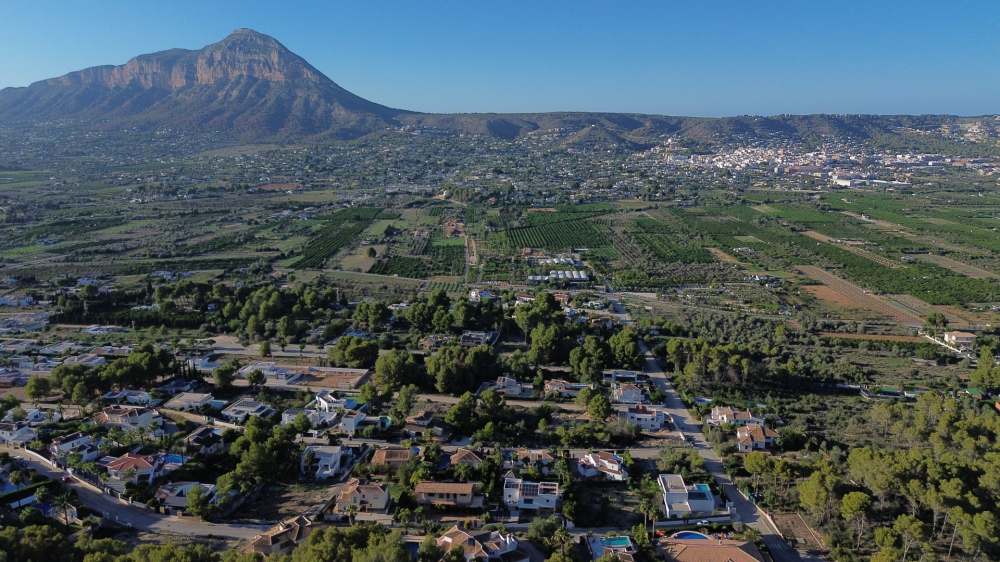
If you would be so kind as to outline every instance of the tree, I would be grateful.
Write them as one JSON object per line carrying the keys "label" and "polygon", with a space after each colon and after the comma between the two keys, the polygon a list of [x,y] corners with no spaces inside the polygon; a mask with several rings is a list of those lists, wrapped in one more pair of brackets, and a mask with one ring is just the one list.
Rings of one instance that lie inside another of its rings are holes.
{"label": "tree", "polygon": [[606,420],[610,417],[613,411],[609,399],[601,394],[598,394],[593,397],[588,405],[588,413],[591,419],[596,422],[602,422]]}
{"label": "tree", "polygon": [[406,417],[410,415],[415,405],[417,395],[419,391],[415,385],[410,384],[400,388],[398,393],[396,402],[390,412],[390,416],[394,424],[401,425],[405,422]]}
{"label": "tree", "polygon": [[615,363],[621,368],[633,370],[637,370],[642,367],[643,355],[638,344],[638,335],[630,328],[627,328],[612,336],[608,341]]}
{"label": "tree", "polygon": [[87,386],[84,382],[78,382],[73,388],[71,399],[73,403],[82,406],[89,402],[91,394]]}
{"label": "tree", "polygon": [[27,420],[28,415],[25,409],[19,405],[10,410],[11,421],[16,422],[21,422]]}
{"label": "tree", "polygon": [[506,407],[505,396],[501,395],[497,390],[491,388],[483,392],[480,396],[480,415],[487,419],[494,420],[498,418],[504,411]]}
{"label": "tree", "polygon": [[216,368],[212,373],[214,384],[217,389],[225,389],[230,387],[237,377],[238,365],[235,361],[231,361]]}
{"label": "tree", "polygon": [[914,544],[921,542],[927,539],[925,527],[923,523],[914,516],[903,514],[898,517],[893,526],[893,530],[898,534],[903,544],[902,560],[905,561],[907,553]]}
{"label": "tree", "polygon": [[446,553],[445,550],[438,546],[436,539],[431,535],[428,534],[421,543],[418,549],[418,562],[440,562]]}
{"label": "tree", "polygon": [[52,389],[50,380],[48,378],[44,378],[37,376],[32,376],[27,383],[25,387],[26,396],[33,401],[36,406],[40,400],[44,398],[50,394]]}
{"label": "tree", "polygon": [[367,256],[370,258],[374,258],[377,256],[377,252],[375,248],[373,247],[369,247],[367,251]]}
{"label": "tree", "polygon": [[358,509],[357,505],[352,503],[353,504],[348,505],[346,509],[346,514],[348,515],[350,524],[354,526],[355,520],[355,516],[357,515]]}
{"label": "tree", "polygon": [[574,403],[581,407],[585,407],[589,406],[591,399],[595,396],[595,391],[588,387],[586,387],[579,390],[577,396],[573,399]]}
{"label": "tree", "polygon": [[404,384],[407,378],[409,369],[411,364],[410,359],[410,354],[404,350],[391,349],[386,354],[379,356],[375,363],[375,383],[381,391],[394,391]]}
{"label": "tree", "polygon": [[19,470],[15,470],[10,473],[8,479],[10,484],[15,486],[15,489],[19,489],[26,481],[26,477],[25,473]]}
{"label": "tree", "polygon": [[260,342],[260,347],[259,351],[260,357],[265,358],[271,356],[272,353],[271,348],[271,344],[269,340],[264,340]]}
{"label": "tree", "polygon": [[296,431],[298,433],[304,437],[308,431],[312,429],[312,423],[305,413],[300,412],[293,420],[292,424]]}
{"label": "tree", "polygon": [[327,359],[337,366],[345,366],[351,368],[369,368],[377,361],[379,349],[377,342],[352,336],[341,336],[333,346],[327,347]]}
{"label": "tree", "polygon": [[771,469],[771,457],[760,451],[751,451],[744,459],[744,468],[755,478],[754,483],[754,488],[756,493],[761,477]]}
{"label": "tree", "polygon": [[940,312],[933,312],[924,317],[924,323],[923,327],[924,331],[933,336],[937,333],[946,328],[949,323],[948,319]]}
{"label": "tree", "polygon": [[861,540],[863,533],[865,524],[866,516],[872,505],[872,500],[870,496],[863,492],[851,492],[842,497],[841,510],[841,515],[847,522],[857,525],[857,548],[860,548]]}
{"label": "tree", "polygon": [[374,383],[369,382],[362,385],[359,389],[359,400],[367,405],[370,412],[374,413],[379,411],[381,407],[383,399],[378,389]]}
{"label": "tree", "polygon": [[200,518],[205,521],[209,520],[212,514],[212,506],[207,496],[203,487],[199,485],[194,485],[187,493],[187,504],[186,509],[192,515]]}
{"label": "tree", "polygon": [[266,375],[259,369],[252,369],[246,376],[246,381],[251,387],[255,389],[260,386],[264,385],[266,381]]}
{"label": "tree", "polygon": [[467,392],[460,397],[459,402],[454,405],[447,413],[444,420],[450,425],[461,431],[467,431],[473,428],[476,412],[476,398],[471,392]]}

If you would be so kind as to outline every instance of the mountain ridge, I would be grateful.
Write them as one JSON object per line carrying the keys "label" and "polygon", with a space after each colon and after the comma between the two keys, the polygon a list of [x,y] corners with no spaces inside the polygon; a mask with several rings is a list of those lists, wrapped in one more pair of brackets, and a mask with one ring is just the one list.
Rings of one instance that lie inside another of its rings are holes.
{"label": "mountain ridge", "polygon": [[216,43],[197,50],[173,49],[137,56],[122,65],[95,66],[34,83],[26,87],[0,89],[0,123],[12,124],[75,118],[99,128],[140,127],[192,128],[230,131],[243,140],[292,139],[296,140],[355,139],[386,129],[405,126],[433,127],[510,139],[535,130],[567,127],[580,130],[567,144],[612,144],[633,148],[649,146],[672,134],[700,142],[714,142],[727,136],[781,134],[804,136],[848,136],[858,138],[897,134],[901,128],[932,128],[966,119],[947,115],[904,116],[854,115],[792,115],[709,118],[606,112],[428,114],[383,106],[349,92],[272,37],[242,27]]}

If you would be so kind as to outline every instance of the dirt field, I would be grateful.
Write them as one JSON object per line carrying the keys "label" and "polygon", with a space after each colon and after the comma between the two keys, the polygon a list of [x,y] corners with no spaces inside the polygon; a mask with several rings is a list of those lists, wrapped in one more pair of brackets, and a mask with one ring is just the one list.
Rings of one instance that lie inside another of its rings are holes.
{"label": "dirt field", "polygon": [[798,266],[799,272],[821,283],[828,289],[835,293],[836,297],[815,287],[806,287],[806,289],[817,297],[835,304],[842,304],[851,303],[855,306],[872,311],[876,314],[902,322],[912,323],[921,321],[920,317],[905,311],[889,302],[888,300],[866,292],[856,285],[827,272],[819,267],[811,266]]}
{"label": "dirt field", "polygon": [[803,548],[816,551],[825,550],[819,539],[818,534],[812,531],[798,513],[772,513],[771,517],[784,537],[794,540],[798,543],[797,548]]}
{"label": "dirt field", "polygon": [[871,340],[922,343],[928,341],[918,336],[873,335],[863,334],[848,334],[832,332],[823,332],[819,334],[823,337],[832,338],[848,339]]}
{"label": "dirt field", "polygon": [[903,294],[889,294],[886,298],[907,308],[922,316],[935,312],[942,312],[948,320],[950,327],[958,329],[967,329],[969,323],[967,319],[954,313],[946,307],[933,306],[922,301],[912,296]]}
{"label": "dirt field", "polygon": [[248,502],[233,514],[241,519],[267,523],[280,521],[296,515],[300,515],[308,512],[313,508],[329,499],[333,493],[334,485],[306,484],[278,485],[273,484],[263,489],[256,498]]}
{"label": "dirt field", "polygon": [[831,242],[833,239],[828,236],[822,234],[818,232],[810,230],[802,231],[802,234],[819,241],[824,242]]}
{"label": "dirt field", "polygon": [[732,263],[740,263],[736,259],[731,256],[720,249],[716,248],[706,247],[705,249],[710,252],[713,256],[723,262]]}
{"label": "dirt field", "polygon": [[971,278],[981,279],[988,278],[1000,278],[997,274],[989,271],[962,263],[944,256],[932,254],[923,254],[916,257],[922,261],[928,262],[951,270]]}

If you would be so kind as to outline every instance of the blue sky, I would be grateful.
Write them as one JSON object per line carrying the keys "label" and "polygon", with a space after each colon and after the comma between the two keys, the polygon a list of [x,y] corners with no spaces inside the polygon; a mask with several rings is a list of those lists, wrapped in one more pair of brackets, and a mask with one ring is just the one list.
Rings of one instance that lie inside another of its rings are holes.
{"label": "blue sky", "polygon": [[19,86],[90,66],[123,63],[135,55],[176,47],[195,49],[220,40],[235,28],[248,27],[273,36],[348,90],[383,105],[430,112],[608,111],[707,116],[794,113],[950,113],[970,115],[1000,112],[1000,4],[994,1],[837,1],[755,2],[745,1],[635,2],[613,1],[443,2],[421,1],[391,2],[172,0],[168,2],[1,0],[0,14],[0,87]]}

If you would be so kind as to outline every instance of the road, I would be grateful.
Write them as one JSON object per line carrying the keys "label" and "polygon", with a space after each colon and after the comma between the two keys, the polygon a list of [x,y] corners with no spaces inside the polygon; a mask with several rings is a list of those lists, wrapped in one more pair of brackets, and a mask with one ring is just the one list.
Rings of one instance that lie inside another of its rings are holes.
{"label": "road", "polygon": [[705,462],[706,469],[715,479],[719,486],[725,488],[728,500],[732,502],[744,525],[748,525],[758,530],[776,562],[796,562],[802,559],[800,554],[788,546],[780,534],[754,505],[738,491],[725,471],[721,460],[706,440],[701,430],[701,422],[694,419],[690,412],[680,399],[671,383],[657,361],[643,341],[639,339],[639,345],[645,356],[644,372],[649,376],[651,381],[665,396],[664,409],[672,418],[676,428],[693,441],[693,445]]}
{"label": "road", "polygon": [[[223,524],[207,523],[191,517],[181,519],[176,517],[155,513],[144,507],[125,505],[109,496],[96,492],[94,488],[71,478],[66,485],[77,491],[79,502],[106,515],[109,520],[141,530],[160,533],[172,533],[191,536],[211,536],[232,539],[248,539],[266,530],[268,526]],[[64,475],[62,471],[53,467],[33,452],[23,449],[10,450],[12,456],[19,456],[29,461],[31,466],[43,474],[57,480]]]}

